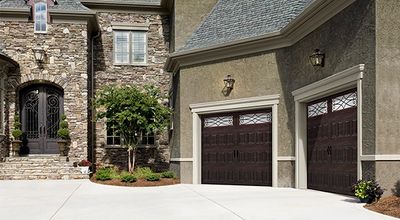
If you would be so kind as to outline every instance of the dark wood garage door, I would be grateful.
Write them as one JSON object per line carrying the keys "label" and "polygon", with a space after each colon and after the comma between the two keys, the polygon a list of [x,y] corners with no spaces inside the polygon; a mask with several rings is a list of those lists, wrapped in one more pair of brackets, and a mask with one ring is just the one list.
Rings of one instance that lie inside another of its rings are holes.
{"label": "dark wood garage door", "polygon": [[357,94],[355,90],[351,90],[339,94],[315,101],[308,104],[307,137],[307,168],[308,188],[313,189],[343,194],[351,194],[351,185],[357,181]]}
{"label": "dark wood garage door", "polygon": [[202,183],[209,184],[257,185],[265,185],[270,186],[272,181],[272,114],[270,110],[260,110],[256,111],[252,111],[207,115],[202,118]]}

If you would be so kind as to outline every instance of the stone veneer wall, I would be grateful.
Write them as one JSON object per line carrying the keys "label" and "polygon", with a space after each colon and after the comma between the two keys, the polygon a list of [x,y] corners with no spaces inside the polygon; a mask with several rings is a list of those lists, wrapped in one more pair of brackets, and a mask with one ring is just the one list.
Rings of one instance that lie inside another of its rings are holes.
{"label": "stone veneer wall", "polygon": [[[4,161],[5,157],[9,156],[8,155],[9,150],[7,146],[8,146],[7,141],[8,143],[7,136],[5,138],[3,135],[3,131],[0,131],[0,162]],[[0,79],[3,77],[7,76],[9,69],[7,65],[1,59],[0,62]],[[4,118],[4,115],[6,111],[5,107],[4,110],[2,113]],[[0,121],[0,123],[3,123],[5,121]],[[6,129],[4,129],[4,133],[6,133]],[[0,98],[1,99],[1,95]],[[1,108],[0,110],[2,110]],[[1,101],[3,100],[0,100]]]}
{"label": "stone veneer wall", "polygon": [[[95,46],[95,92],[107,85],[115,84],[122,85],[134,84],[140,86],[151,84],[160,88],[163,94],[167,95],[169,90],[170,78],[169,74],[163,71],[163,67],[168,53],[169,44],[170,24],[168,16],[153,14],[123,13],[98,13],[99,22],[102,34]],[[148,37],[148,65],[144,66],[122,65],[113,65],[113,37],[112,22],[132,24],[149,24]],[[95,130],[96,144],[95,149],[96,161],[103,165],[114,165],[122,169],[127,168],[127,153],[125,148],[106,146],[106,129],[105,120],[96,122]],[[168,139],[166,132],[157,137],[156,146],[149,146],[140,148],[138,153],[137,164],[149,166],[157,170],[163,170],[168,168],[169,156]]]}
{"label": "stone veneer wall", "polygon": [[[5,122],[7,127],[11,128],[15,111],[19,109],[18,94],[19,89],[25,85],[39,82],[58,85],[64,89],[64,113],[66,114],[71,132],[71,149],[69,153],[71,162],[87,158],[88,139],[87,126],[88,120],[87,115],[88,101],[87,77],[88,47],[87,24],[76,24],[62,23],[58,24],[48,24],[48,34],[34,34],[33,22],[19,21],[0,21],[0,37],[3,50],[6,54],[19,63],[21,69],[14,73],[9,74],[7,84],[6,106],[9,110],[6,114]],[[42,69],[36,64],[32,50],[37,45],[42,46],[46,52],[46,59]],[[10,134],[10,130],[6,133]]]}

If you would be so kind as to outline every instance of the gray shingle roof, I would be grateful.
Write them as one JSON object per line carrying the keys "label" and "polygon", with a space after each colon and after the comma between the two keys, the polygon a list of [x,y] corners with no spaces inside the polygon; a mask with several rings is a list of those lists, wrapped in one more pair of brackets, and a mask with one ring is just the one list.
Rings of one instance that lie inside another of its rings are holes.
{"label": "gray shingle roof", "polygon": [[241,40],[266,34],[279,31],[287,25],[310,5],[315,0],[219,0],[210,13],[204,20],[182,48],[177,51],[184,51],[212,46],[237,40]]}
{"label": "gray shingle roof", "polygon": [[[49,9],[55,9],[69,11],[87,11],[91,10],[87,8],[81,4],[79,0],[57,0],[58,4],[53,6],[49,7]],[[0,0],[0,8],[29,8],[31,7],[27,5],[24,0]]]}

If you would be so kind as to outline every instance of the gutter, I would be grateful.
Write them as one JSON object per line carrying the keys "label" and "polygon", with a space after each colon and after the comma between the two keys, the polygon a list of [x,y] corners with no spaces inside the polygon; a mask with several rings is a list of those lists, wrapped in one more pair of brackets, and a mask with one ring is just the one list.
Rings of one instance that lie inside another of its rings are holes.
{"label": "gutter", "polygon": [[297,17],[282,29],[278,31],[258,36],[229,42],[196,49],[193,49],[185,51],[180,51],[170,54],[163,69],[168,72],[176,73],[180,68],[225,59],[262,52],[288,47],[293,45],[344,9],[357,0],[315,0]]}
{"label": "gutter", "polygon": [[92,116],[90,120],[91,126],[91,137],[90,135],[92,147],[91,148],[91,156],[90,161],[92,161],[92,163],[95,163],[95,158],[96,160],[95,153],[95,145],[96,147],[95,138],[95,130],[96,126],[95,121],[95,108],[93,104],[95,96],[94,87],[95,87],[95,83],[94,54],[94,45],[95,39],[97,39],[101,36],[101,32],[99,30],[95,36],[91,37],[91,83],[91,88],[90,101],[92,102],[88,103],[91,105]]}

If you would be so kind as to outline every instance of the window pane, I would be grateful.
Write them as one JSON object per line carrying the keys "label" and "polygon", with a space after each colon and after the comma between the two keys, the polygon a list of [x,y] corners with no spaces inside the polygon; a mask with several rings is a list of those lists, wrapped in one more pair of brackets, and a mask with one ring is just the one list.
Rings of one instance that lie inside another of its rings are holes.
{"label": "window pane", "polygon": [[132,43],[133,62],[136,63],[144,63],[146,62],[145,58],[146,60],[146,34],[143,32],[133,32],[132,35],[133,36]]}
{"label": "window pane", "polygon": [[114,55],[116,64],[117,63],[129,63],[129,32],[115,32],[115,36],[114,40],[115,44],[114,49],[115,54]]}

